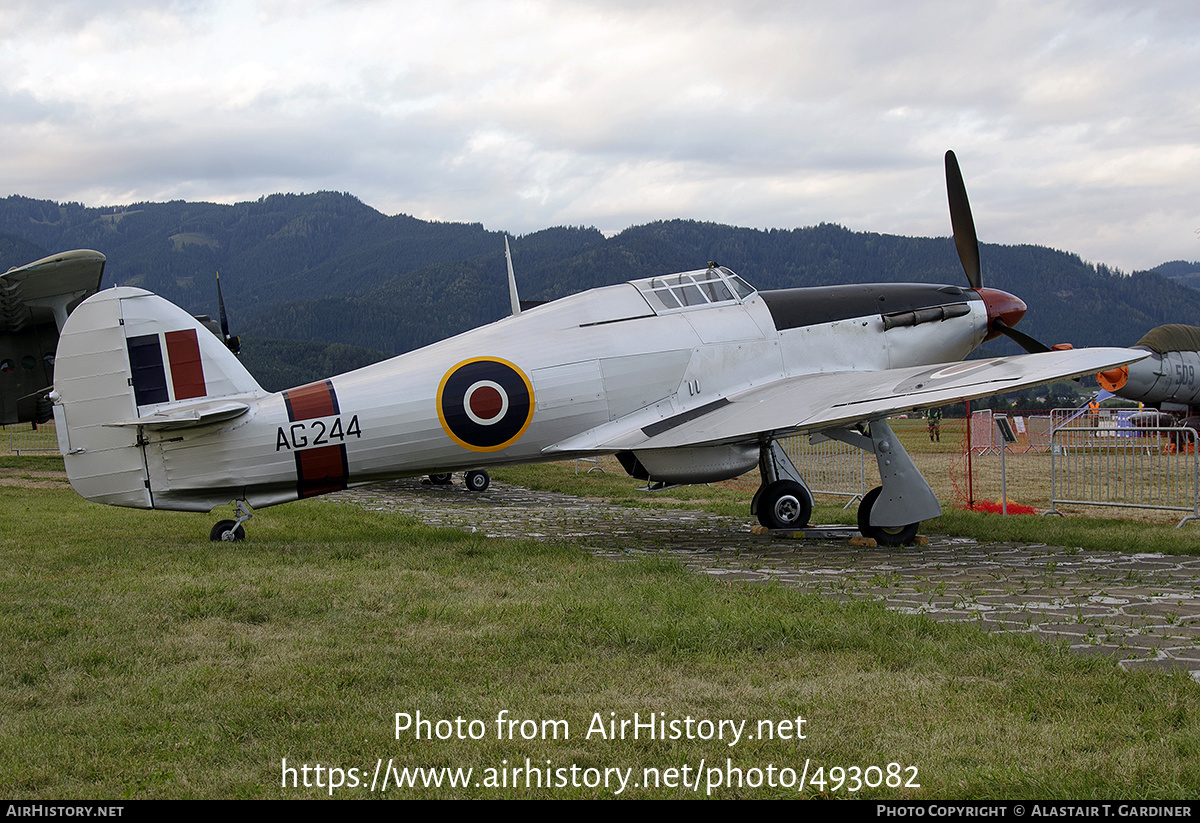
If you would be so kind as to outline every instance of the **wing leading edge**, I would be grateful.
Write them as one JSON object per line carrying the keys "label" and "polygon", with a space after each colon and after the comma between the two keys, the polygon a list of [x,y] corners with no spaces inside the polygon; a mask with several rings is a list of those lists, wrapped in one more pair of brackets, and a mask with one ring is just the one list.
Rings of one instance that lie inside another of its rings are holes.
{"label": "wing leading edge", "polygon": [[818,373],[782,379],[716,399],[692,409],[666,414],[667,404],[661,403],[564,440],[543,450],[547,453],[589,452],[668,448],[738,441],[768,433],[775,437],[817,431],[861,421],[1012,391],[1095,372],[1143,359],[1147,352],[1120,348],[1089,348],[865,372]]}

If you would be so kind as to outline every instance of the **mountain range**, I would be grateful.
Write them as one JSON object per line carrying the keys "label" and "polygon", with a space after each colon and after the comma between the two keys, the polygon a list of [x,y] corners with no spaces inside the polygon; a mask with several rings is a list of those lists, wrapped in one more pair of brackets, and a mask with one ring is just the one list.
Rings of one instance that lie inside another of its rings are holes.
{"label": "mountain range", "polygon": [[[0,267],[18,266],[55,251],[90,247],[108,256],[103,285],[136,285],[157,293],[195,314],[217,314],[214,276],[219,270],[232,330],[243,337],[243,358],[264,387],[278,389],[362,365],[498,319],[509,311],[503,234],[476,223],[442,223],[382,214],[346,193],[278,194],[232,205],[176,201],[98,208],[15,196],[0,199]],[[854,231],[832,224],[793,229],[760,230],[685,220],[669,220],[631,227],[609,238],[594,228],[556,227],[510,239],[521,299],[548,300],[597,286],[663,273],[702,268],[711,260],[730,267],[760,289],[862,282],[915,281],[966,284],[950,238],[915,238]],[[985,284],[1017,294],[1031,307],[1020,329],[1049,343],[1070,342],[1077,346],[1134,344],[1149,328],[1166,323],[1200,324],[1200,263],[1173,261],[1147,271],[1128,274],[1082,260],[1078,255],[1036,246],[981,245]],[[1016,353],[1016,347],[1006,340],[989,345],[988,353]]]}

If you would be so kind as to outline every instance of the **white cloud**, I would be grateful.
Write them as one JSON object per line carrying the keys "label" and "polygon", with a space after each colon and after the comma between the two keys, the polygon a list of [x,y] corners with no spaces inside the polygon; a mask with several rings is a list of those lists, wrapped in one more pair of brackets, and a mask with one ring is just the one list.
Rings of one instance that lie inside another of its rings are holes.
{"label": "white cloud", "polygon": [[1192,194],[1197,189],[1200,113],[1192,79],[1200,75],[1200,11],[1182,2],[1003,2],[976,7],[932,0],[917,3],[513,2],[458,0],[436,4],[374,0],[239,3],[126,1],[6,4],[0,47],[0,168],[13,193],[94,203],[180,197],[233,202],[276,191],[348,190],[386,213],[474,221],[520,233],[566,222],[616,230],[633,223],[679,216],[764,227],[837,221],[859,230],[945,235],[948,230],[940,154],[951,146],[959,152],[983,241],[1043,243],[1131,269],[1178,257],[1200,258]]}

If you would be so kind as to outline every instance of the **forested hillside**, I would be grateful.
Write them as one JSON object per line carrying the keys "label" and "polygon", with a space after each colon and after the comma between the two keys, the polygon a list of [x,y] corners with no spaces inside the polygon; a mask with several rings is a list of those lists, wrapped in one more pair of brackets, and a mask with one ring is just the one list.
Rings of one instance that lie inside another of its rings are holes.
{"label": "forested hillside", "polygon": [[1195,289],[1200,288],[1200,262],[1190,261],[1171,261],[1155,267],[1152,271],[1188,287]]}
{"label": "forested hillside", "polygon": [[36,244],[17,236],[6,234],[0,234],[0,272],[24,265],[47,255],[44,249]]}
{"label": "forested hillside", "polygon": [[387,358],[388,354],[374,350],[337,343],[323,343],[288,340],[275,340],[251,337],[242,340],[241,360],[262,387],[270,391],[278,391],[360,368]]}
{"label": "forested hillside", "polygon": [[[276,195],[233,205],[175,202],[96,208],[11,196],[0,202],[0,266],[20,265],[48,252],[91,247],[108,255],[104,285],[131,284],[150,289],[196,313],[216,314],[214,275],[219,270],[234,331],[243,336],[364,346],[371,354],[281,348],[271,343],[272,357],[325,366],[405,351],[502,317],[509,311],[502,234],[478,225],[428,222],[402,215],[387,217],[347,194],[325,192],[306,195]],[[514,262],[523,299],[550,299],[597,286],[655,274],[703,267],[712,260],[728,266],[762,289],[873,281],[966,282],[950,238],[910,238],[851,231],[836,225],[765,231],[676,219],[632,227],[608,239],[593,228],[555,227],[511,240]],[[1031,307],[1021,329],[1047,341],[1094,345],[1130,344],[1155,325],[1172,322],[1200,325],[1200,292],[1153,272],[1126,275],[1083,262],[1078,256],[1041,247],[983,245],[984,283],[1019,294]],[[1195,264],[1168,264],[1166,273],[1176,276]],[[993,351],[1014,351],[1004,340]],[[300,374],[289,366],[279,376]]]}
{"label": "forested hillside", "polygon": [[92,248],[107,255],[106,283],[136,285],[153,291],[196,313],[215,310],[214,272],[221,271],[224,294],[244,317],[288,300],[306,299],[330,294],[360,295],[393,276],[495,249],[501,235],[485,232],[480,225],[433,223],[404,216],[386,217],[349,195],[327,192],[309,195],[273,195],[253,202],[225,205],[176,201],[94,209],[12,196],[0,201],[0,232],[26,239],[45,249]]}

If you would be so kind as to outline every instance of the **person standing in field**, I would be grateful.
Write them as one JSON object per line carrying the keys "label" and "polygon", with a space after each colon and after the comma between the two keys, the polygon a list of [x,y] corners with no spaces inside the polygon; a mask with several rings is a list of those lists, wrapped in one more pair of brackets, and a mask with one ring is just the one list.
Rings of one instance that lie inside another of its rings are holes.
{"label": "person standing in field", "polygon": [[927,431],[931,442],[940,442],[940,426],[942,415],[940,408],[932,408],[926,411],[927,427]]}

